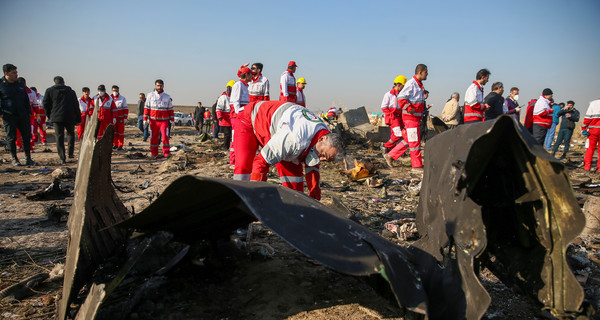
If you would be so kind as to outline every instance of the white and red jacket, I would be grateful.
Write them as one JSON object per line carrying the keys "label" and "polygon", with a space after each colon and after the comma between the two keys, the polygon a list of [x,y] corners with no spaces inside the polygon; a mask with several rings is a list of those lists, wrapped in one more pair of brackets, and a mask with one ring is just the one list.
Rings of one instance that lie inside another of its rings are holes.
{"label": "white and red jacket", "polygon": [[297,96],[296,103],[301,106],[306,107],[306,101],[305,96],[303,92],[303,89],[300,89],[298,86],[297,89]]}
{"label": "white and red jacket", "polygon": [[[297,164],[303,163],[309,166],[314,167],[320,163],[319,158],[313,149],[319,138],[329,133],[327,125],[309,110],[294,103],[283,103],[279,101],[266,101],[252,104],[250,114],[252,124],[257,140],[263,147],[260,153],[262,160],[270,165],[284,161],[288,161]],[[243,114],[248,115],[248,110]]]}
{"label": "white and red jacket", "polygon": [[248,84],[249,100],[250,102],[257,101],[266,101],[270,100],[270,93],[269,95],[270,85],[268,79],[262,75],[258,75],[258,77],[254,77],[252,81]]}
{"label": "white and red jacket", "polygon": [[293,74],[287,68],[282,74],[280,78],[280,87],[281,91],[279,100],[282,101],[294,102],[295,104],[297,98],[296,93],[297,86],[296,85],[296,80]]}
{"label": "white and red jacket", "polygon": [[42,95],[39,93],[37,93],[36,96],[36,104],[38,108],[37,111],[37,116],[46,116],[45,111],[42,104],[43,99],[43,95]]}
{"label": "white and red jacket", "polygon": [[219,122],[219,126],[231,126],[231,113],[230,100],[229,96],[227,92],[223,92],[221,96],[218,99],[216,109],[216,115]]}
{"label": "white and red jacket", "polygon": [[592,134],[596,135],[600,135],[600,98],[591,102],[585,116],[583,121],[582,130],[588,130]]}
{"label": "white and red jacket", "polygon": [[94,98],[94,107],[99,108],[97,113],[98,119],[102,122],[114,122],[117,116],[117,111],[116,106],[112,99],[110,95],[105,94],[101,98],[98,94]]}
{"label": "white and red jacket", "polygon": [[29,99],[30,105],[31,114],[30,112],[30,118],[32,121],[36,118],[38,111],[36,107],[37,104],[36,93],[28,87],[26,85],[27,94]]}
{"label": "white and red jacket", "polygon": [[128,116],[128,107],[127,102],[125,97],[119,94],[115,96],[111,94],[111,96],[116,106],[117,110],[117,118],[120,119],[124,119],[126,120]]}
{"label": "white and red jacket", "polygon": [[474,121],[484,121],[484,94],[483,87],[477,81],[473,81],[473,82],[468,88],[465,94],[465,109],[464,120],[465,122]]}
{"label": "white and red jacket", "polygon": [[[423,111],[425,102],[424,97],[424,88],[421,82],[414,76],[408,80],[403,88],[398,95],[398,105],[402,110],[402,118],[405,119],[420,120],[422,116]],[[414,110],[413,114],[409,113]]]}
{"label": "white and red jacket", "polygon": [[328,110],[327,114],[327,118],[330,119],[337,119],[338,115],[337,110],[335,107],[330,107]]}
{"label": "white and red jacket", "polygon": [[174,122],[174,112],[172,102],[170,96],[164,92],[159,94],[156,90],[147,94],[147,98],[145,104],[144,110],[143,121],[148,121],[148,119],[156,121],[167,121]]}
{"label": "white and red jacket", "polygon": [[93,115],[94,105],[94,101],[92,98],[88,97],[87,101],[82,95],[78,100],[79,104],[80,112],[82,116],[87,115],[91,116]]}
{"label": "white and red jacket", "polygon": [[[233,86],[231,92],[230,101],[231,109],[237,114],[244,110],[244,106],[250,102],[248,86],[249,84],[239,79]],[[235,117],[234,115],[231,116]]]}
{"label": "white and red jacket", "polygon": [[552,126],[553,116],[552,117],[553,110],[550,104],[550,101],[543,96],[541,96],[535,104],[533,111],[533,125],[539,125],[545,128],[549,128]]}
{"label": "white and red jacket", "polygon": [[385,121],[384,119],[386,125],[391,125],[394,118],[401,118],[401,109],[398,104],[398,97],[399,92],[393,87],[390,91],[385,93],[381,105],[381,109],[385,116]]}

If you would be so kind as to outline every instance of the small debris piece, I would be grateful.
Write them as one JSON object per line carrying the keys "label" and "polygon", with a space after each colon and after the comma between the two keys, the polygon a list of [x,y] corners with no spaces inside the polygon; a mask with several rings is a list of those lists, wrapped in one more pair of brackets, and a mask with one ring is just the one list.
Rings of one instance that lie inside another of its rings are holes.
{"label": "small debris piece", "polygon": [[397,238],[402,241],[413,240],[418,238],[418,233],[416,223],[414,218],[405,218],[397,220],[390,221],[385,223],[384,227],[388,230],[395,234],[396,234]]}
{"label": "small debris piece", "polygon": [[68,187],[61,188],[60,179],[55,178],[53,182],[47,187],[43,190],[26,194],[26,198],[29,200],[55,200],[62,199],[70,195],[71,193]]}
{"label": "small debris piece", "polygon": [[380,179],[372,177],[373,178],[367,178],[365,181],[365,185],[366,185],[371,188],[377,188],[383,186],[383,179]]}
{"label": "small debris piece", "polygon": [[150,182],[146,180],[147,181],[145,181],[139,186],[141,189],[145,189],[149,188],[151,184],[150,183]]}
{"label": "small debris piece", "polygon": [[140,152],[137,152],[133,153],[127,154],[127,157],[130,159],[144,159],[148,157],[144,154]]}
{"label": "small debris piece", "polygon": [[136,174],[145,172],[145,170],[139,165],[138,164],[137,168],[131,171],[130,170],[130,174]]}
{"label": "small debris piece", "polygon": [[68,179],[76,177],[74,172],[71,168],[67,167],[60,167],[62,168],[58,168],[52,172],[51,176],[55,179]]}
{"label": "small debris piece", "polygon": [[346,171],[346,172],[349,176],[351,181],[358,181],[358,180],[370,177],[374,175],[373,165],[369,162],[364,160],[361,160],[360,162],[355,159],[354,162],[354,166],[355,167],[350,170]]}

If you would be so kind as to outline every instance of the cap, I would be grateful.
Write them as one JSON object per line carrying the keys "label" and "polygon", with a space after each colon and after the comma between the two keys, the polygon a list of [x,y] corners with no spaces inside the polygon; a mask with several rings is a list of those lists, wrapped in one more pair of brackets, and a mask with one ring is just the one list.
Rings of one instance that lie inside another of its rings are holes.
{"label": "cap", "polygon": [[237,76],[240,77],[241,77],[242,74],[248,73],[252,74],[252,72],[248,67],[242,66],[238,71]]}
{"label": "cap", "polygon": [[542,93],[542,95],[552,95],[553,93],[551,89],[547,88],[545,88]]}
{"label": "cap", "polygon": [[106,91],[104,90],[106,90],[105,85],[102,84],[98,86],[98,90]]}
{"label": "cap", "polygon": [[295,66],[297,67],[297,65],[295,61],[289,61],[288,66],[288,67]]}

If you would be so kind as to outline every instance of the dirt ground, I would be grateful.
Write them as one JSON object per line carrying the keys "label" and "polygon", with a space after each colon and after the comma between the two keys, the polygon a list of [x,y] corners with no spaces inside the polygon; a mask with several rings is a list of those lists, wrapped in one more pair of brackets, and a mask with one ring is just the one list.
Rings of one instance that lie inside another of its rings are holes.
{"label": "dirt ground", "polygon": [[[361,319],[409,319],[413,316],[400,309],[394,300],[375,290],[367,281],[337,273],[304,256],[260,224],[255,222],[253,244],[246,250],[224,249],[226,258],[218,264],[199,263],[193,259],[185,259],[164,276],[153,279],[137,304],[130,306],[129,319]],[[74,176],[62,180],[62,186],[71,189],[71,195],[59,200],[27,200],[26,194],[47,187],[52,181],[51,172],[60,167],[51,128],[49,146],[35,146],[33,158],[37,165],[29,167],[12,167],[7,151],[0,151],[0,290],[39,272],[46,271],[65,261],[67,242],[66,215],[49,214],[50,208],[69,210],[73,201]],[[227,178],[232,176],[225,151],[219,147],[220,141],[196,142],[194,127],[175,127],[170,144],[182,148],[190,160],[185,168],[167,168],[165,159],[149,160],[149,142],[143,142],[139,130],[133,126],[126,126],[125,150],[112,152],[112,176],[119,197],[130,212],[141,212],[174,180],[184,175]],[[373,231],[401,245],[410,245],[384,229],[384,223],[395,219],[414,218],[418,201],[415,191],[422,176],[411,171],[409,161],[399,162],[394,169],[387,168],[379,152],[360,145],[353,145],[348,148],[352,156],[372,160],[386,188],[370,188],[361,183],[350,182],[342,173],[342,163],[322,165],[323,203],[331,203],[333,196],[340,198],[360,220]],[[485,314],[484,319],[524,319],[545,318],[544,314],[530,298],[508,288],[486,269],[479,274],[483,284],[492,297],[492,303]],[[62,285],[60,281],[44,281],[37,287],[35,294],[18,301],[0,301],[0,319],[53,319],[56,314],[56,304],[61,295]],[[570,249],[571,254],[583,257],[588,261],[574,267],[577,276],[586,292],[586,300],[596,307],[600,307],[600,237],[594,236],[577,239]],[[572,155],[565,161],[572,179],[588,178],[581,168],[583,140],[575,141]],[[588,196],[600,196],[600,188],[587,193],[575,192],[582,205]],[[77,163],[73,159],[64,166],[76,171]],[[140,284],[130,283],[132,294],[138,291]],[[599,175],[591,175],[592,183],[600,183]],[[268,180],[277,184],[276,174]]]}

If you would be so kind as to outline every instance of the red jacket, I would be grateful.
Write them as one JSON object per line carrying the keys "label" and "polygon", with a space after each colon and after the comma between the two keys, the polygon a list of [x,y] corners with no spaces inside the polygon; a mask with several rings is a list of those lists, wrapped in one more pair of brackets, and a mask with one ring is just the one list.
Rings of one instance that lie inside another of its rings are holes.
{"label": "red jacket", "polygon": [[529,129],[532,127],[533,123],[533,112],[534,106],[537,101],[537,99],[532,99],[530,102],[529,100],[526,111],[526,116],[524,122],[526,128]]}
{"label": "red jacket", "polygon": [[402,110],[402,118],[416,121],[420,121],[424,108],[425,101],[424,98],[424,88],[421,82],[414,76],[408,80],[403,88],[398,95],[398,104]]}
{"label": "red jacket", "polygon": [[582,127],[582,130],[588,130],[592,134],[596,135],[600,135],[600,98],[591,102],[589,107],[586,113]]}
{"label": "red jacket", "polygon": [[545,128],[551,128],[552,124],[553,117],[552,116],[553,110],[550,104],[550,101],[542,96],[537,100],[534,106],[533,111],[533,124],[539,125]]}
{"label": "red jacket", "polygon": [[473,81],[473,83],[469,87],[465,95],[465,107],[464,122],[477,121],[484,121],[484,103],[483,88],[477,81]]}
{"label": "red jacket", "polygon": [[102,97],[96,96],[94,100],[94,106],[99,108],[98,113],[98,119],[102,122],[112,122],[117,116],[117,109],[110,95],[106,94]]}
{"label": "red jacket", "polygon": [[281,91],[279,100],[282,101],[292,102],[296,103],[296,92],[297,88],[296,84],[296,80],[293,74],[292,74],[288,68],[282,75],[280,79],[280,87]]}
{"label": "red jacket", "polygon": [[174,112],[172,102],[170,96],[164,92],[160,93],[160,94],[155,91],[147,94],[147,98],[145,103],[143,120],[147,121],[148,119],[156,121],[167,121],[174,122]]}

